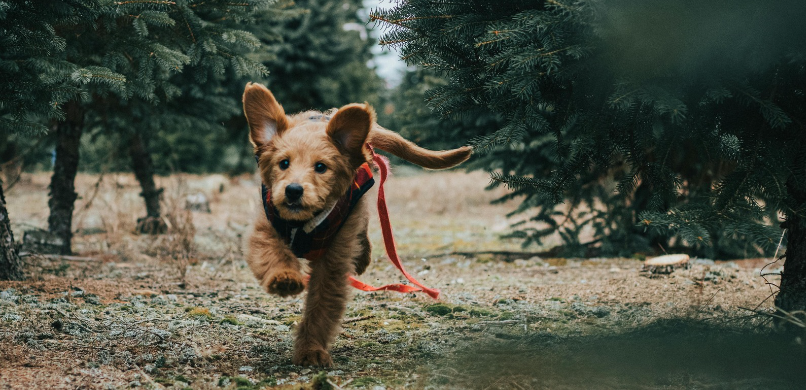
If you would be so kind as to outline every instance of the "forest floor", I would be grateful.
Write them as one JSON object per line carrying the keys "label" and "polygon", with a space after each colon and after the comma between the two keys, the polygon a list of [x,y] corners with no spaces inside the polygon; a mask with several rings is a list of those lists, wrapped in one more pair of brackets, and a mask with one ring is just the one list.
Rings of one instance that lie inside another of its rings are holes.
{"label": "forest floor", "polygon": [[[375,389],[423,388],[534,389],[580,389],[801,388],[806,378],[806,349],[798,335],[773,332],[771,296],[779,277],[760,275],[769,258],[724,262],[694,258],[692,267],[661,277],[641,273],[641,260],[621,258],[573,259],[523,254],[518,241],[500,238],[517,218],[504,217],[517,203],[489,204],[505,190],[484,191],[487,180],[484,174],[410,172],[402,168],[388,183],[387,193],[394,230],[405,267],[424,284],[443,291],[438,302],[424,295],[356,292],[349,304],[342,332],[332,348],[335,366],[327,369],[299,367],[290,364],[295,326],[301,318],[302,298],[280,298],[263,293],[242,259],[241,242],[258,210],[258,183],[252,175],[239,177],[174,175],[159,180],[166,189],[164,206],[170,233],[158,236],[133,235],[136,218],[145,214],[135,179],[129,175],[79,175],[73,258],[28,255],[27,282],[0,282],[0,389],[130,388],[256,389],[260,388]],[[10,216],[19,239],[23,231],[47,226],[47,175],[27,175],[7,193]],[[375,284],[397,283],[403,278],[384,256],[377,221],[370,225],[374,262],[360,280]],[[186,195],[200,193],[210,200],[211,213],[183,211]],[[781,264],[768,265],[763,272],[774,274]]]}

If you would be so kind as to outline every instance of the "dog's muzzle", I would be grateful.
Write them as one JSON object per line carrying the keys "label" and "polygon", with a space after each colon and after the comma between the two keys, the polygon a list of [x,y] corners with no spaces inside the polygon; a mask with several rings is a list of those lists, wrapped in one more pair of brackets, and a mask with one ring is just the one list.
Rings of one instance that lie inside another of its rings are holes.
{"label": "dog's muzzle", "polygon": [[304,191],[303,187],[297,183],[293,183],[288,185],[285,189],[285,195],[288,203],[293,204],[298,203],[302,196]]}

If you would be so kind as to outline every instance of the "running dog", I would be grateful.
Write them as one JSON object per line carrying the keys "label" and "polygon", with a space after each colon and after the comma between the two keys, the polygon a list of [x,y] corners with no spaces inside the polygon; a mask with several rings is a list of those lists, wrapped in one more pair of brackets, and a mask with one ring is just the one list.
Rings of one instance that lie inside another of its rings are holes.
{"label": "running dog", "polygon": [[[298,327],[292,362],[298,365],[331,366],[332,360],[328,348],[338,334],[348,298],[348,275],[362,274],[369,264],[371,249],[367,233],[368,217],[366,198],[362,196],[374,183],[369,163],[372,159],[372,148],[383,150],[420,166],[431,169],[444,169],[460,164],[470,157],[473,149],[466,147],[445,151],[426,150],[375,123],[375,113],[368,104],[351,104],[325,112],[308,111],[289,116],[266,87],[259,84],[247,83],[243,97],[243,105],[263,186],[261,194],[263,209],[257,217],[252,235],[247,239],[245,251],[248,264],[263,288],[269,293],[284,297],[299,294],[308,286],[303,317]],[[309,280],[304,275],[300,258],[308,259],[310,270]]]}

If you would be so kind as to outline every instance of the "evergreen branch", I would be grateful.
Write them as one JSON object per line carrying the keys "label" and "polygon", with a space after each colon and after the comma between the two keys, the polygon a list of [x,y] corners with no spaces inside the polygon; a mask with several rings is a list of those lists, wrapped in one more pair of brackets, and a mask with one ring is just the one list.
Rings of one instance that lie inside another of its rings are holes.
{"label": "evergreen branch", "polygon": [[377,22],[379,21],[394,25],[410,30],[420,33],[421,33],[421,30],[410,27],[405,25],[401,23],[396,23],[395,21],[388,19],[382,17],[382,16],[374,14],[370,14],[369,17],[371,21]]}
{"label": "evergreen branch", "polygon": [[390,23],[397,25],[399,25],[403,22],[413,21],[417,20],[440,19],[450,19],[456,17],[453,15],[432,15],[430,16],[415,17],[392,20]]}
{"label": "evergreen branch", "polygon": [[385,46],[389,45],[393,45],[401,43],[411,42],[414,39],[402,39],[398,40],[388,40],[390,41],[384,40],[379,40],[378,44]]}
{"label": "evergreen branch", "polygon": [[150,0],[130,0],[128,1],[116,2],[113,4],[117,5],[140,4],[150,4],[171,5],[176,5],[176,2],[172,1]]}
{"label": "evergreen branch", "polygon": [[187,28],[191,35],[191,37],[194,43],[197,43],[195,36],[184,14],[182,16]]}
{"label": "evergreen branch", "polygon": [[[511,39],[511,37],[505,37],[503,38],[497,39],[480,42],[475,45],[475,47],[479,48],[479,47],[498,42],[506,41]],[[494,34],[498,35],[499,31],[493,31]]]}

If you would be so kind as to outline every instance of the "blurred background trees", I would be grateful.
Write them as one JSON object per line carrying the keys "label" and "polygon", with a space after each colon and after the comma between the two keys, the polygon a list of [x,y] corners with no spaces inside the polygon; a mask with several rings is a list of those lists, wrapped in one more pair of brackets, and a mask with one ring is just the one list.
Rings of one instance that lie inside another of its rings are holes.
{"label": "blurred background trees", "polygon": [[[4,44],[0,59],[3,68],[0,145],[6,177],[21,167],[54,169],[50,187],[48,235],[41,239],[45,249],[68,255],[71,250],[73,208],[77,195],[73,184],[78,168],[89,171],[133,171],[141,186],[147,215],[137,221],[140,233],[160,233],[166,228],[160,217],[160,189],[153,178],[156,173],[184,172],[245,171],[252,167],[239,98],[246,80],[271,84],[276,79],[279,88],[292,86],[290,78],[307,80],[307,89],[287,93],[290,106],[323,109],[378,95],[379,79],[368,66],[370,42],[363,24],[358,24],[358,2],[300,4],[306,8],[285,1],[257,0],[234,3],[225,1],[62,1],[41,4],[24,1],[0,1],[0,17],[9,22],[0,32]],[[268,64],[277,68],[278,76],[269,76]],[[297,56],[302,47],[310,50],[307,55]],[[278,61],[291,63],[280,67]]]}
{"label": "blurred background trees", "polygon": [[563,237],[565,255],[629,255],[636,252],[655,253],[673,248],[709,257],[723,258],[773,255],[783,235],[779,225],[785,229],[788,248],[778,305],[786,310],[806,308],[806,247],[800,245],[806,238],[806,191],[806,52],[804,27],[796,15],[803,15],[803,3],[788,1],[772,4],[749,1],[734,2],[538,1],[436,3],[425,0],[402,2],[393,10],[373,12],[372,18],[388,29],[382,41],[398,48],[403,57],[440,77],[443,82],[423,94],[431,107],[456,123],[481,115],[495,115],[502,123],[488,128],[473,140],[479,164],[491,172],[494,185],[508,185],[523,202],[516,212],[530,212],[530,222],[514,233],[528,245],[558,232]]}
{"label": "blurred background trees", "polygon": [[436,2],[427,0],[400,1],[392,10],[375,10],[371,16],[385,32],[383,40],[412,65],[398,87],[386,89],[372,66],[374,41],[359,13],[361,1],[152,1],[64,0],[42,3],[0,0],[0,160],[7,179],[22,169],[53,169],[49,226],[56,252],[69,253],[75,172],[134,171],[146,207],[137,227],[142,234],[163,232],[156,173],[251,172],[254,167],[239,100],[246,80],[267,83],[289,112],[311,109],[323,110],[365,100],[377,106],[381,124],[431,148],[447,148],[471,140],[477,154],[466,167],[491,171],[492,186],[506,185],[513,191],[500,200],[519,199],[522,203],[511,213],[525,218],[509,235],[523,239],[524,246],[544,244],[547,237],[560,237],[563,244],[551,251],[567,256],[643,256],[675,250],[712,258],[771,256],[781,243],[789,246],[779,303],[783,308],[806,307],[806,233],[803,211],[806,206],[806,100],[806,31],[799,18],[805,7],[795,0],[764,4],[750,0],[737,2],[587,1]]}

